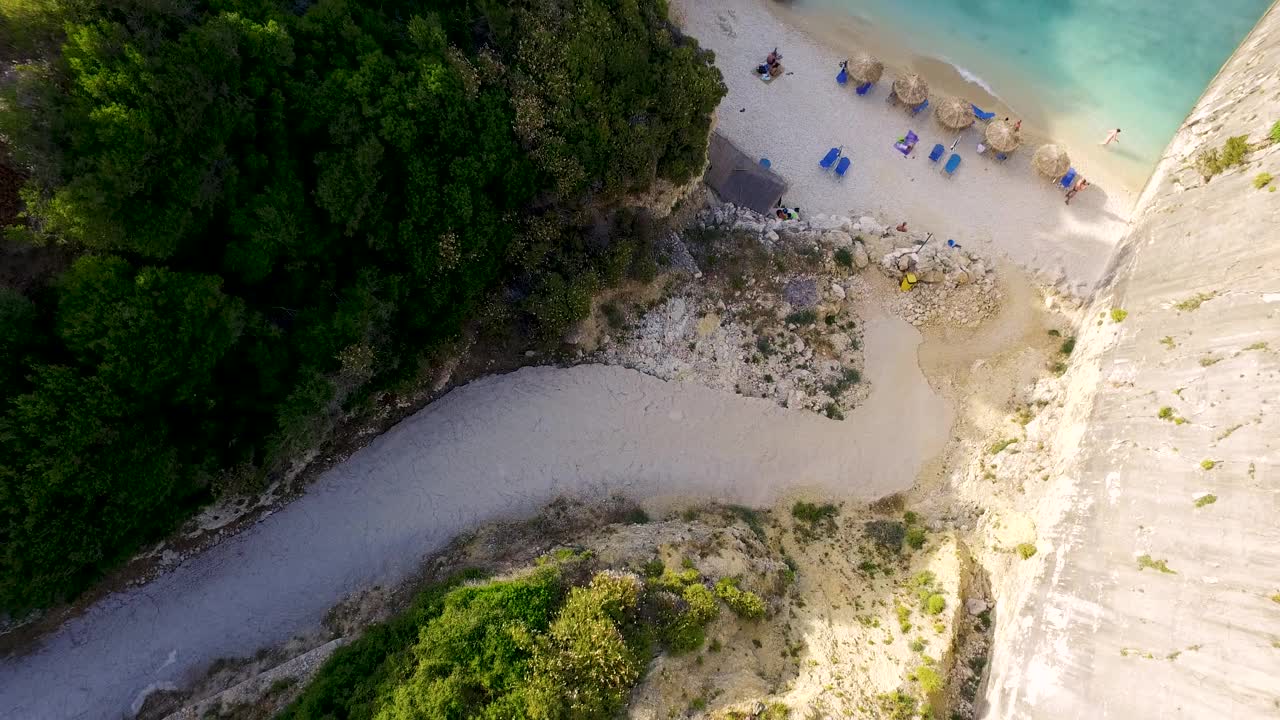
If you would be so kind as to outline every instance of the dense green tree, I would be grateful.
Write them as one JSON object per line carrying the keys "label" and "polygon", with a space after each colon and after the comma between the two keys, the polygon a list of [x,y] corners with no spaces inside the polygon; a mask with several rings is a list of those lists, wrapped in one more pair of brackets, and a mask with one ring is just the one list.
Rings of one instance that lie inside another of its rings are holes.
{"label": "dense green tree", "polygon": [[682,182],[701,170],[711,112],[725,90],[708,54],[671,27],[663,0],[318,0],[311,5],[256,0],[0,0],[0,56],[35,60],[18,66],[5,86],[0,130],[29,176],[22,224],[5,230],[12,239],[66,245],[81,255],[55,282],[24,297],[0,291],[0,446],[0,605],[23,608],[73,591],[216,493],[247,491],[325,438],[353,402],[413,376],[433,347],[456,336],[482,303],[503,297],[518,333],[549,345],[588,311],[593,293],[628,276],[652,277],[654,234],[643,216],[618,209],[659,180]]}

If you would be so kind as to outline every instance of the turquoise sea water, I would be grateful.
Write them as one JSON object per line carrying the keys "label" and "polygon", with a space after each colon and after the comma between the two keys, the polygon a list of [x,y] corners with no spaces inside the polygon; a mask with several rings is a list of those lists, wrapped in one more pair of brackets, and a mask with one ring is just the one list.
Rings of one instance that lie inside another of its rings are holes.
{"label": "turquoise sea water", "polygon": [[953,64],[970,80],[978,83],[1041,126],[1060,132],[1067,123],[1078,142],[1101,142],[1110,128],[1122,128],[1121,143],[1115,150],[1131,178],[1145,179],[1171,137],[1219,68],[1266,10],[1273,0],[805,0],[804,6],[848,12],[910,45],[909,51]]}

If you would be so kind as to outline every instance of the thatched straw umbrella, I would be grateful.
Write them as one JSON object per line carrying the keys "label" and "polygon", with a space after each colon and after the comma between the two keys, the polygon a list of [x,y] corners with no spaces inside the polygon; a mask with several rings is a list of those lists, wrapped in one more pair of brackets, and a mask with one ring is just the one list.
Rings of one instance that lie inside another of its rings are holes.
{"label": "thatched straw umbrella", "polygon": [[1057,145],[1047,144],[1037,149],[1032,159],[1032,165],[1039,173],[1049,178],[1056,178],[1062,176],[1070,166],[1070,160],[1065,150]]}
{"label": "thatched straw umbrella", "polygon": [[950,97],[939,103],[935,110],[936,116],[943,125],[954,130],[961,130],[974,123],[975,117],[971,104],[964,100],[956,97]]}
{"label": "thatched straw umbrella", "polygon": [[850,61],[848,67],[848,73],[859,84],[879,82],[884,68],[883,63],[865,53],[860,53]]}
{"label": "thatched straw umbrella", "polygon": [[985,137],[988,145],[999,153],[1010,153],[1020,145],[1020,138],[1013,125],[1005,121],[998,120],[988,123],[985,132]]}
{"label": "thatched straw umbrella", "polygon": [[923,78],[916,73],[909,73],[896,79],[893,84],[893,89],[899,100],[908,105],[917,105],[925,101],[928,96],[928,88]]}

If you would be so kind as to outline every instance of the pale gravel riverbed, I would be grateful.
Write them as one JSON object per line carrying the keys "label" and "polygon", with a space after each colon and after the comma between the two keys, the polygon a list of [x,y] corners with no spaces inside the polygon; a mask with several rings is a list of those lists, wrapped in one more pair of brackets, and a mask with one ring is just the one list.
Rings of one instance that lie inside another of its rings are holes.
{"label": "pale gravel riverbed", "polygon": [[470,383],[412,416],[321,477],[307,494],[245,531],[140,588],[107,597],[57,631],[32,655],[0,661],[0,718],[118,718],[137,706],[147,689],[182,684],[218,657],[245,655],[317,625],[329,607],[355,590],[404,578],[429,554],[460,532],[498,517],[529,514],[559,494],[587,496],[621,492],[639,498],[700,498],[765,505],[790,492],[810,490],[834,497],[871,498],[910,488],[921,466],[944,447],[952,412],[931,390],[917,366],[918,332],[900,320],[867,307],[865,333],[870,396],[842,422],[780,408],[772,402],[662,381],[620,367],[531,368]]}

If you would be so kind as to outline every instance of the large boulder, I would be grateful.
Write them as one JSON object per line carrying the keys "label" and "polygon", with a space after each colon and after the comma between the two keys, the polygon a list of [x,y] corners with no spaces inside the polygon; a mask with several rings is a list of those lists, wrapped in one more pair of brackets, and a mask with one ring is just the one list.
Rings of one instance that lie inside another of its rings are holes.
{"label": "large boulder", "polygon": [[859,269],[866,268],[869,264],[869,256],[863,242],[854,242],[852,251],[855,267]]}

